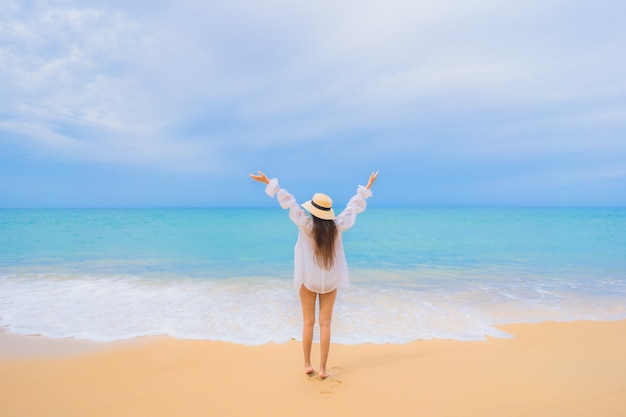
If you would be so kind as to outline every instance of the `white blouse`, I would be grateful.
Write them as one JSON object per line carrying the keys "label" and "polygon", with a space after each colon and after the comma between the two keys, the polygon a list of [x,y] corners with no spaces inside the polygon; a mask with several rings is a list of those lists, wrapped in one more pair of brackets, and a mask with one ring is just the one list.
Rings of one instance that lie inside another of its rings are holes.
{"label": "white blouse", "polygon": [[298,236],[294,251],[294,287],[299,289],[302,284],[311,291],[322,294],[330,292],[338,288],[347,288],[350,284],[349,273],[342,241],[342,232],[353,226],[357,215],[365,210],[367,204],[366,199],[372,196],[372,191],[363,186],[358,185],[357,194],[351,198],[346,207],[334,220],[338,231],[337,242],[335,246],[335,257],[333,269],[327,271],[319,267],[314,259],[313,241],[311,237],[313,221],[304,209],[298,204],[293,196],[285,190],[279,187],[278,181],[275,177],[267,185],[265,191],[271,198],[278,192],[278,200],[282,209],[289,209],[289,217],[299,228]]}

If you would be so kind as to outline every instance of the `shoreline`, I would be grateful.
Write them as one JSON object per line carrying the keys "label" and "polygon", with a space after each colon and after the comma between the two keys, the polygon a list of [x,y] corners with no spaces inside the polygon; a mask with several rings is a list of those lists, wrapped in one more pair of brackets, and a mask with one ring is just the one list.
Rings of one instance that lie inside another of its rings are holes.
{"label": "shoreline", "polygon": [[[329,361],[330,377],[324,380],[303,375],[300,342],[251,346],[222,342],[176,339],[160,336],[106,343],[14,335],[0,328],[0,415],[25,417],[46,415],[91,416],[130,415],[135,416],[198,415],[241,416],[313,416],[318,414],[372,416],[448,416],[580,416],[584,415],[621,416],[626,408],[626,321],[600,321],[550,322],[496,326],[515,337],[507,339],[489,338],[485,341],[430,340],[398,345],[332,345]],[[314,343],[313,362],[318,363],[318,345]]]}

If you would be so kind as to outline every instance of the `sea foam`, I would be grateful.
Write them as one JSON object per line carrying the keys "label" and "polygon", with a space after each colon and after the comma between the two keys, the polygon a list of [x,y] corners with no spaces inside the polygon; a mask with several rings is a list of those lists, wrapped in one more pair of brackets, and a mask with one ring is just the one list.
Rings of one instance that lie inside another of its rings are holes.
{"label": "sea foam", "polygon": [[[25,334],[40,334],[48,337],[111,341],[151,335],[167,335],[183,339],[218,340],[250,345],[301,339],[301,313],[297,294],[290,281],[261,277],[234,278],[223,280],[173,277],[156,279],[130,275],[88,276],[46,274],[30,275],[0,276],[0,325],[7,326],[10,332]],[[626,307],[623,296],[597,298],[526,288],[503,289],[486,287],[446,291],[435,286],[428,288],[386,287],[358,278],[351,288],[340,292],[336,302],[333,321],[333,342],[347,344],[372,343],[403,343],[426,339],[483,340],[486,336],[501,337],[510,336],[494,327],[499,324],[534,321],[587,319],[606,320],[626,318]]]}

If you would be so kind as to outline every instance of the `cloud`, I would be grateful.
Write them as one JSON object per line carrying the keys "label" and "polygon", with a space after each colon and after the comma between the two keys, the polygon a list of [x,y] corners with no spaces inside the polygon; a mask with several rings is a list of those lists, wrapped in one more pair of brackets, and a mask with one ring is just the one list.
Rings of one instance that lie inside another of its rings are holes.
{"label": "cloud", "polygon": [[170,161],[187,169],[193,164],[194,155],[210,152],[210,146],[191,142],[174,134],[166,136],[164,130],[181,115],[167,112],[173,104],[153,91],[155,85],[139,71],[146,63],[142,56],[144,47],[150,46],[151,34],[144,32],[145,26],[118,10],[70,7],[56,7],[47,3],[35,4],[33,9],[25,10],[21,4],[13,3],[10,16],[3,22],[1,60],[5,65],[0,69],[2,78],[7,81],[3,90],[4,99],[1,111],[7,116],[0,123],[0,127],[28,146],[50,155],[89,160],[116,162],[135,165],[157,164],[168,167]]}
{"label": "cloud", "polygon": [[608,153],[624,150],[617,136],[626,129],[621,101],[626,92],[626,57],[619,53],[626,42],[626,32],[619,18],[625,10],[620,2],[602,1],[590,5],[583,1],[526,2],[485,0],[432,2],[400,0],[365,2],[324,0],[302,4],[282,0],[254,1],[241,0],[204,2],[187,0],[176,2],[54,2],[4,1],[0,26],[0,76],[3,80],[0,127],[6,139],[35,153],[52,157],[190,172],[206,172],[240,168],[256,158],[268,158],[281,152],[306,153],[341,143],[340,157],[346,159],[351,149],[370,161],[400,151],[406,154],[425,153],[436,159],[470,158],[477,163],[495,158],[506,159],[542,157],[563,151]]}

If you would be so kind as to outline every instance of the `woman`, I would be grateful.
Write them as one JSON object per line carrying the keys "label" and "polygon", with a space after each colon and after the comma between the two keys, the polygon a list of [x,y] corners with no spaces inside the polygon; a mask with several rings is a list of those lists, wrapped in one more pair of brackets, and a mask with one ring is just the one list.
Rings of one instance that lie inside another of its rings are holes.
{"label": "woman", "polygon": [[[372,173],[366,186],[358,186],[357,193],[348,203],[346,208],[336,217],[332,208],[332,200],[325,194],[317,193],[301,206],[297,204],[295,198],[285,190],[280,188],[276,178],[271,180],[259,170],[257,175],[249,174],[253,180],[266,184],[266,193],[271,197],[278,193],[278,201],[283,209],[289,209],[289,217],[299,228],[298,238],[294,249],[294,285],[299,291],[303,315],[303,348],[305,373],[311,375],[314,371],[310,360],[314,329],[316,300],[319,295],[319,316],[321,361],[318,375],[322,378],[328,377],[326,367],[330,344],[331,324],[332,314],[338,288],[346,288],[350,284],[347,264],[341,236],[342,232],[353,226],[357,215],[366,209],[366,199],[372,196],[371,188],[378,175],[378,171]],[[311,213],[310,217],[306,214],[305,210]]]}

